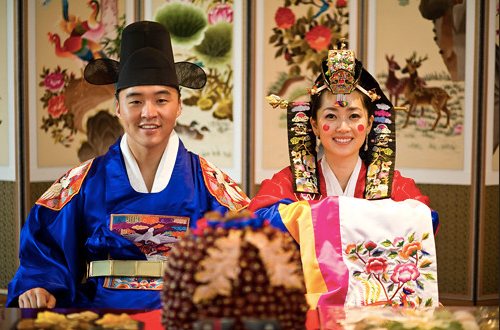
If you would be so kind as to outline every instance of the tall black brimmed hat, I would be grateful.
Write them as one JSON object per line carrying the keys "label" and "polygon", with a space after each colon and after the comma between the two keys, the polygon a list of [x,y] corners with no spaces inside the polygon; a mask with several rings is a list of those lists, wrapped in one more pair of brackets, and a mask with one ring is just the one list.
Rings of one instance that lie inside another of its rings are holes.
{"label": "tall black brimmed hat", "polygon": [[143,85],[163,85],[177,88],[181,86],[194,89],[201,89],[205,84],[207,79],[204,70],[196,64],[188,62],[181,62],[175,63],[174,59],[169,31],[164,25],[151,21],[139,21],[129,25],[123,30],[121,43],[120,62],[110,59],[96,59],[89,62],[84,71],[84,78],[90,83],[96,85],[102,85],[116,83],[117,91],[129,87]]}

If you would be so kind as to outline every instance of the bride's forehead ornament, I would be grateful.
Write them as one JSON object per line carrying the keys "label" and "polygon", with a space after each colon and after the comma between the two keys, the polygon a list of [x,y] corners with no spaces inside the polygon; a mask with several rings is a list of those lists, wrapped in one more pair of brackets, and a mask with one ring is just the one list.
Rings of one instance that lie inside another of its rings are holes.
{"label": "bride's forehead ornament", "polygon": [[348,105],[345,94],[349,94],[356,88],[371,99],[372,102],[381,98],[374,90],[367,91],[358,84],[361,74],[356,72],[356,63],[354,50],[349,49],[345,49],[345,44],[343,41],[340,49],[329,50],[327,59],[323,61],[322,70],[324,84],[318,87],[318,83],[308,90],[309,94],[313,95],[319,93],[327,87],[333,94],[337,95],[337,100],[334,106],[340,106],[344,107]]}

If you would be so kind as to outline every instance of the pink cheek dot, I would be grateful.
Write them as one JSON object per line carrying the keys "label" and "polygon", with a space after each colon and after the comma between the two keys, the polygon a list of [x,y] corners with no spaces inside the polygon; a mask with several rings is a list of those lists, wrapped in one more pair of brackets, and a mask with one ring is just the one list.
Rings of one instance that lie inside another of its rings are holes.
{"label": "pink cheek dot", "polygon": [[326,124],[324,125],[323,126],[323,130],[325,131],[329,131],[330,127],[330,126]]}
{"label": "pink cheek dot", "polygon": [[357,127],[359,132],[361,132],[365,129],[364,125],[360,124],[361,125],[357,125],[359,126]]}

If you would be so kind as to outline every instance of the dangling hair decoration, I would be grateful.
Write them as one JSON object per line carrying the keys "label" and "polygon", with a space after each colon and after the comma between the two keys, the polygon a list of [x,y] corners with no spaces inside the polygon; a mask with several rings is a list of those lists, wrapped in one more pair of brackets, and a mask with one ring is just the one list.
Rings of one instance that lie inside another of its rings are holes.
{"label": "dangling hair decoration", "polygon": [[292,170],[294,192],[307,195],[311,199],[319,198],[320,194],[319,187],[319,180],[317,168],[317,163],[316,136],[313,131],[310,119],[311,113],[311,107],[309,102],[289,102],[272,93],[265,98],[273,108],[287,109],[288,148],[290,163]]}

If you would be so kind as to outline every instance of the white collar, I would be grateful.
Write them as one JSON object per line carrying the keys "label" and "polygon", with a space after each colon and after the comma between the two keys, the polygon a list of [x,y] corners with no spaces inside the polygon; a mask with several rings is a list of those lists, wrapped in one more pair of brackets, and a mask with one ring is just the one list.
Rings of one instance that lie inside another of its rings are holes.
{"label": "white collar", "polygon": [[[171,177],[177,156],[179,145],[179,140],[178,136],[174,130],[172,130],[169,140],[161,159],[156,173],[151,192],[154,193],[162,191],[168,184]],[[130,149],[127,142],[127,134],[124,134],[120,143],[120,149],[123,155],[129,181],[133,189],[137,192],[144,193],[148,193],[146,185],[139,168],[137,162]]]}
{"label": "white collar", "polygon": [[338,180],[326,161],[326,157],[321,158],[321,164],[326,186],[327,192],[327,196],[343,196],[354,197],[355,190],[357,181],[361,168],[361,159],[358,155],[358,160],[354,169],[350,177],[347,185],[345,191],[343,191],[340,185]]}

